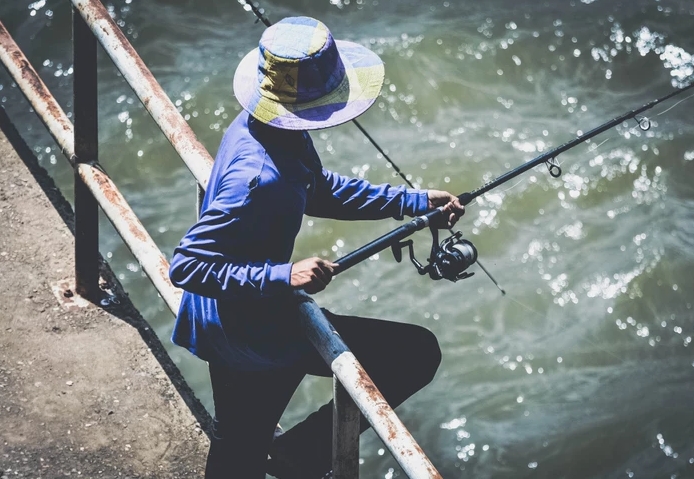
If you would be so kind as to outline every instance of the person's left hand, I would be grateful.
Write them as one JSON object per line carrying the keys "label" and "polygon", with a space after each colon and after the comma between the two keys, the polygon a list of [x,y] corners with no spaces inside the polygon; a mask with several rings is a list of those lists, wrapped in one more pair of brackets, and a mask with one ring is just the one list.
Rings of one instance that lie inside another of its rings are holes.
{"label": "person's left hand", "polygon": [[437,190],[427,190],[428,200],[428,207],[431,209],[443,206],[444,218],[443,223],[435,225],[439,228],[452,228],[458,220],[458,218],[464,214],[465,209],[456,196],[448,192]]}

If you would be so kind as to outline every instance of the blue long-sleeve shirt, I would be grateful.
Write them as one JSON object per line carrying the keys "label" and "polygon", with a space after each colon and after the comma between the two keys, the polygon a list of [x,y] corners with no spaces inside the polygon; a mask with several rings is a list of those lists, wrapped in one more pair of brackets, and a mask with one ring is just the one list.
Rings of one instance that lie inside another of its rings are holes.
{"label": "blue long-sleeve shirt", "polygon": [[169,274],[173,284],[185,290],[171,340],[204,360],[221,363],[235,369],[256,370],[289,366],[311,348],[299,327],[290,284],[292,249],[304,215],[351,220],[422,215],[427,209],[427,192],[386,185],[373,185],[363,180],[347,178],[324,169],[307,132],[272,129],[242,112],[229,127],[223,138],[213,168],[198,222],[192,226],[174,252]]}

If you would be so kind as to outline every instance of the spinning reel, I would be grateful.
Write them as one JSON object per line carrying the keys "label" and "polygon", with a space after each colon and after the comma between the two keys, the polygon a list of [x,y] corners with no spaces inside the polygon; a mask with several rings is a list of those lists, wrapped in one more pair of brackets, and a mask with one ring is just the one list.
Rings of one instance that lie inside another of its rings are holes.
{"label": "spinning reel", "polygon": [[462,238],[462,232],[458,231],[439,243],[437,229],[431,226],[432,238],[432,247],[426,266],[421,264],[414,255],[413,240],[408,240],[392,245],[392,252],[397,262],[402,262],[402,249],[408,247],[410,259],[421,276],[427,274],[434,280],[446,279],[453,282],[473,276],[475,272],[465,272],[469,267],[477,262],[477,250],[471,242]]}

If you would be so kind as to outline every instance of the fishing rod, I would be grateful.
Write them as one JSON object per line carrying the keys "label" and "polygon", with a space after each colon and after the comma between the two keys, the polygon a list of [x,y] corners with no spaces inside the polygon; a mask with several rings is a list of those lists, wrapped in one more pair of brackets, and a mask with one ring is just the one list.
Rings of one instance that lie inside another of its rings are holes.
{"label": "fishing rod", "polygon": [[[438,230],[434,225],[443,220],[443,207],[439,207],[424,215],[418,217],[335,261],[338,265],[336,273],[342,273],[353,266],[390,247],[397,262],[401,262],[403,249],[408,248],[410,260],[421,275],[427,274],[434,280],[446,279],[454,282],[474,275],[465,271],[477,261],[477,250],[471,242],[463,238],[459,230],[438,244]],[[646,118],[637,115],[694,87],[693,83],[646,104],[641,107],[623,114],[561,145],[490,181],[473,191],[460,194],[458,198],[461,204],[467,205],[478,197],[540,164],[545,164],[551,177],[558,178],[563,172],[556,160],[557,156],[624,122],[633,118],[637,123],[638,127],[644,131],[650,130],[651,122]],[[425,266],[414,256],[413,240],[401,241],[422,229],[430,227],[432,235],[432,245],[430,255]]]}

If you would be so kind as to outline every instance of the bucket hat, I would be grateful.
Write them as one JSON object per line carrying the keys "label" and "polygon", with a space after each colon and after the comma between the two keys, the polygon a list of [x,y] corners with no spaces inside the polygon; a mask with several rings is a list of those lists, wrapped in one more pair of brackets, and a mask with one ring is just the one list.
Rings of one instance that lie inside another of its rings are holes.
{"label": "bucket hat", "polygon": [[367,110],[378,97],[384,78],[383,64],[379,57],[367,48],[352,42],[335,40],[326,26],[318,20],[308,17],[288,17],[267,28],[260,39],[259,47],[248,53],[241,61],[235,73],[233,84],[234,93],[241,106],[255,118],[264,123],[278,128],[292,130],[310,130],[330,127],[349,121]]}

